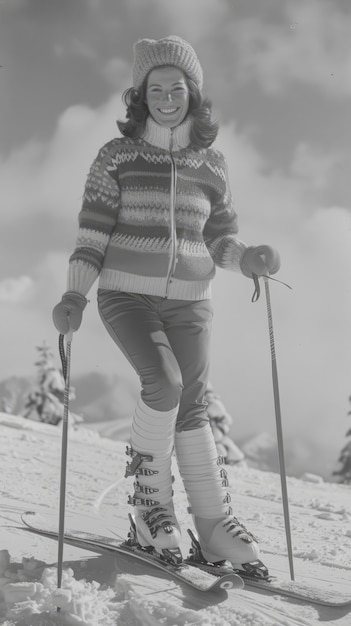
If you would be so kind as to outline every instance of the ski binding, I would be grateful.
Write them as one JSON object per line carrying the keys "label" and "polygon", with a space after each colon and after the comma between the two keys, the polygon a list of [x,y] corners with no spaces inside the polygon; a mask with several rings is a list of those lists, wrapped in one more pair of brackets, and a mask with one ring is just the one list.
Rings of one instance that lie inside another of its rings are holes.
{"label": "ski binding", "polygon": [[226,573],[234,572],[239,575],[244,581],[247,588],[254,588],[274,594],[317,605],[331,607],[347,607],[351,605],[351,598],[343,594],[337,595],[334,590],[322,589],[308,582],[300,582],[278,578],[270,575],[266,566],[259,560],[237,566],[233,565],[228,561],[222,561],[215,563],[208,563],[203,555],[199,541],[192,531],[188,528],[188,532],[191,539],[191,545],[189,557],[184,562],[200,569],[218,576],[222,576]]}
{"label": "ski binding", "polygon": [[231,572],[239,575],[246,581],[250,581],[254,580],[270,582],[272,578],[269,574],[267,567],[263,563],[262,561],[258,560],[236,566],[233,566],[229,561],[225,560],[219,561],[215,563],[209,563],[203,555],[200,544],[195,534],[192,530],[188,529],[188,533],[191,539],[191,544],[189,557],[185,561],[187,564],[192,565],[215,575],[220,576]]}

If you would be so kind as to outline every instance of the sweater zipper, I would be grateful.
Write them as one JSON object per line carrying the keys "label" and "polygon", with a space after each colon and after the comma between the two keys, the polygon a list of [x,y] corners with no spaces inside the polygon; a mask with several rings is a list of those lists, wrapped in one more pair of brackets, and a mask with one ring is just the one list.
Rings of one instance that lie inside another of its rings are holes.
{"label": "sweater zipper", "polygon": [[175,214],[176,198],[177,176],[177,169],[173,154],[173,130],[171,130],[170,141],[171,176],[170,203],[170,228],[171,250],[170,259],[167,276],[166,289],[166,293],[165,297],[168,298],[170,284],[172,276],[174,273],[177,261],[177,242],[176,225]]}

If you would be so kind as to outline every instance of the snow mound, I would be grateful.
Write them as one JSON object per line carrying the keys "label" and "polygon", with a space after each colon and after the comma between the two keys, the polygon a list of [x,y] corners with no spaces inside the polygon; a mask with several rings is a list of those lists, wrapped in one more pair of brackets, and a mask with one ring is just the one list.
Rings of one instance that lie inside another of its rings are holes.
{"label": "snow mound", "polygon": [[324,481],[324,480],[321,476],[311,473],[306,472],[299,478],[302,480],[306,482],[316,483],[316,484],[325,482]]}

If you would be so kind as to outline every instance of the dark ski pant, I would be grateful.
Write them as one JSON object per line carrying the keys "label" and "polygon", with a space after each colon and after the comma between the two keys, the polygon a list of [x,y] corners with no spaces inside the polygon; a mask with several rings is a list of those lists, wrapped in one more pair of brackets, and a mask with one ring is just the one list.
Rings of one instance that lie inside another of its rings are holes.
{"label": "dark ski pant", "polygon": [[204,426],[208,421],[204,399],[209,373],[209,351],[213,312],[211,300],[192,301],[182,300],[170,300],[161,297],[99,289],[98,294],[99,313],[108,332],[136,371],[140,379],[142,390],[141,395],[144,403],[156,410],[167,411],[179,405],[176,431],[192,430]]}

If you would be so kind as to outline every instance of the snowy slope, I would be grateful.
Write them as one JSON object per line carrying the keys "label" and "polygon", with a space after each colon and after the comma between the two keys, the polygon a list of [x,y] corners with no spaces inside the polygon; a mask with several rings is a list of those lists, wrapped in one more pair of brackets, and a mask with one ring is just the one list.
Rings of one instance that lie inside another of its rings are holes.
{"label": "snowy slope", "polygon": [[[190,624],[222,626],[313,625],[324,621],[340,626],[351,624],[351,607],[343,609],[317,608],[311,605],[249,590],[229,592],[228,597],[192,592],[157,572],[123,558],[98,557],[77,548],[65,546],[64,557],[71,567],[65,575],[63,591],[56,590],[56,574],[52,565],[57,559],[57,543],[27,532],[20,525],[20,512],[33,508],[44,513],[57,512],[58,503],[61,433],[60,428],[28,421],[0,413],[1,536],[0,540],[0,623],[6,626],[29,626],[57,624],[144,626],[163,624],[167,626],[183,626]],[[316,481],[312,475],[303,480],[293,479],[288,480],[296,578],[309,576],[318,585],[351,590],[351,488]],[[125,462],[124,443],[101,438],[94,432],[80,429],[70,432],[67,489],[67,516],[71,523],[87,530],[118,532],[125,537],[129,507],[125,503],[133,481],[123,479]],[[228,468],[234,511],[260,539],[266,565],[288,571],[279,477],[275,474],[236,466]],[[191,524],[186,508],[187,502],[175,467],[175,500],[179,519],[184,529]],[[99,506],[100,495],[115,483]],[[54,607],[60,602],[63,610],[58,614]],[[184,532],[184,553],[188,550]],[[8,565],[6,550],[12,559]]]}

